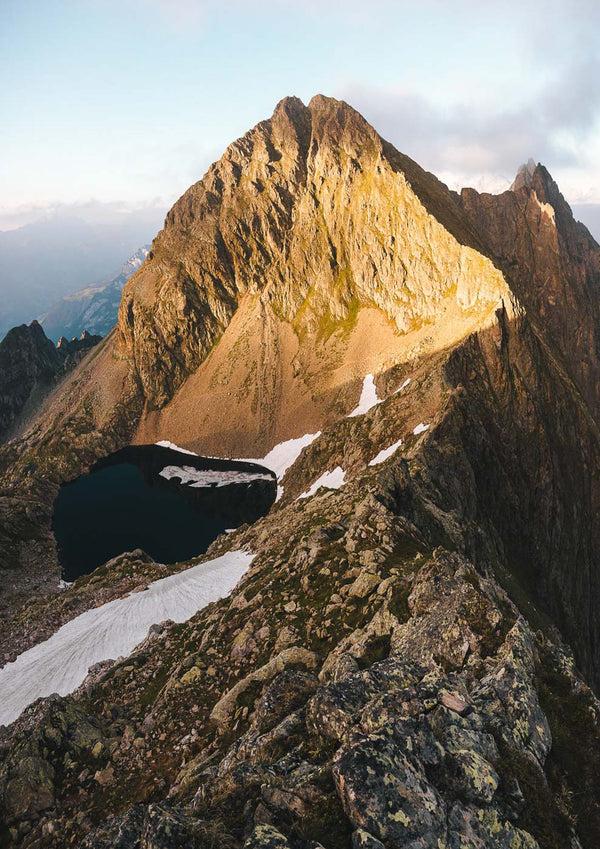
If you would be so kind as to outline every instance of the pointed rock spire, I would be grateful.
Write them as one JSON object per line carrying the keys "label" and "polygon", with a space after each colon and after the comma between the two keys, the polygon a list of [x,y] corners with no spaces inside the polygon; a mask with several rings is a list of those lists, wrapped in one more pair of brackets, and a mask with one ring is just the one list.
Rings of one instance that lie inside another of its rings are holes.
{"label": "pointed rock spire", "polygon": [[516,191],[524,187],[533,185],[533,183],[536,170],[539,166],[531,156],[527,162],[521,165],[513,182],[510,188],[511,191]]}

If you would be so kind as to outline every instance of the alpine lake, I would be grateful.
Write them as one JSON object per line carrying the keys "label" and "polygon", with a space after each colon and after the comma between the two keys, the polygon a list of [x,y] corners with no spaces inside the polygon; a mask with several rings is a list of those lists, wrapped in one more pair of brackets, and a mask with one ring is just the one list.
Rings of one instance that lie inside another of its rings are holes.
{"label": "alpine lake", "polygon": [[156,561],[168,564],[186,560],[203,553],[220,534],[256,520],[268,512],[276,497],[277,481],[272,471],[255,463],[202,457],[158,445],[127,446],[94,464],[88,473],[62,485],[54,505],[52,526],[65,579],[71,581],[89,572],[123,552],[142,549]]}

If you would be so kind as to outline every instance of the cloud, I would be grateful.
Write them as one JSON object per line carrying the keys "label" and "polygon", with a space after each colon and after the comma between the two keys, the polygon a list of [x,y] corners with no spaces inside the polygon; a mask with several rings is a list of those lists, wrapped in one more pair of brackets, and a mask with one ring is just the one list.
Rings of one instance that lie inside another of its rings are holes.
{"label": "cloud", "polygon": [[77,219],[89,224],[100,225],[120,220],[128,220],[160,225],[161,220],[174,199],[155,198],[144,202],[132,203],[117,201],[104,203],[93,199],[72,203],[57,202],[40,204],[26,204],[15,206],[0,206],[0,231],[8,231],[39,222],[56,221]]}
{"label": "cloud", "polygon": [[600,75],[600,58],[596,55],[584,55],[568,66],[555,72],[527,101],[516,106],[483,102],[459,103],[442,108],[411,89],[382,89],[351,83],[345,85],[341,95],[366,116],[384,137],[434,173],[463,175],[472,181],[482,175],[510,180],[517,167],[531,156],[552,168],[585,172],[589,187],[590,170],[596,163],[590,161],[587,142],[598,133],[600,122],[600,88],[594,83]]}

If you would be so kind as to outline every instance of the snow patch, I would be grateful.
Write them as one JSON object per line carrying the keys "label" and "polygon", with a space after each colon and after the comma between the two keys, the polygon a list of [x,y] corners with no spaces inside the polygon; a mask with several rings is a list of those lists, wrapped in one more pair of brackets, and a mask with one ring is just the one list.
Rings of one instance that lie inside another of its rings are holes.
{"label": "snow patch", "polygon": [[418,435],[428,430],[430,426],[429,424],[420,423],[414,428],[413,433],[414,435]]}
{"label": "snow patch", "polygon": [[[288,470],[298,458],[304,448],[308,446],[321,435],[321,430],[315,433],[308,434],[281,442],[275,446],[262,458],[224,458],[208,457],[208,459],[230,459],[258,464],[267,468],[274,472],[279,482]],[[161,440],[157,445],[170,448],[183,453],[197,455],[193,452],[186,450],[167,440]],[[283,495],[283,487],[278,485],[276,501],[279,501]],[[160,474],[166,477],[163,473],[166,469],[163,469]],[[210,485],[208,484],[196,484],[200,485]]]}
{"label": "snow patch", "polygon": [[369,462],[368,466],[374,466],[383,462],[393,455],[396,451],[403,443],[402,439],[400,439],[391,445],[387,448],[382,450]]}
{"label": "snow patch", "polygon": [[58,588],[59,590],[63,590],[67,589],[72,586],[72,582],[68,582],[63,579],[60,579],[58,584]]}
{"label": "snow patch", "polygon": [[[291,467],[298,458],[304,448],[308,446],[321,435],[321,430],[313,434],[306,434],[300,437],[287,440],[278,444],[262,458],[258,459],[248,459],[247,462],[253,462],[266,467],[275,472],[278,481],[281,481],[287,469]],[[277,488],[276,502],[280,500],[283,496],[284,489],[280,484]]]}
{"label": "snow patch", "polygon": [[303,449],[311,444],[315,439],[321,435],[320,430],[316,433],[312,434],[306,434],[301,437],[284,441],[275,446],[266,456],[261,459],[250,460],[247,462],[254,462],[270,469],[274,472],[279,480],[283,477],[288,468],[292,466],[299,456]]}
{"label": "snow patch", "polygon": [[339,465],[332,471],[326,471],[314,482],[308,490],[300,495],[297,500],[310,497],[313,495],[322,487],[330,489],[338,489],[345,484],[345,472]]}
{"label": "snow patch", "polygon": [[367,374],[364,380],[360,398],[357,406],[353,411],[349,413],[347,417],[355,417],[364,414],[384,400],[378,398],[373,374]]}
{"label": "snow patch", "polygon": [[403,383],[399,388],[395,390],[394,394],[396,394],[400,392],[408,386],[411,381],[411,379],[409,376]]}
{"label": "snow patch", "polygon": [[267,480],[272,481],[271,475],[245,471],[227,470],[200,470],[190,466],[166,466],[158,474],[168,480],[179,477],[181,484],[196,488],[214,487],[221,487],[233,484],[250,483],[259,480]]}
{"label": "snow patch", "polygon": [[198,456],[195,452],[185,449],[168,440],[161,440],[161,441],[154,443],[158,446],[169,448],[178,452],[194,456]]}
{"label": "snow patch", "polygon": [[242,551],[232,551],[178,573],[150,583],[146,591],[134,593],[85,612],[64,625],[49,639],[24,652],[0,671],[0,724],[8,724],[14,721],[27,706],[37,699],[55,693],[66,695],[78,687],[87,675],[89,667],[101,661],[127,655],[146,637],[149,627],[168,619],[182,623],[208,604],[229,594],[250,566],[254,556]]}

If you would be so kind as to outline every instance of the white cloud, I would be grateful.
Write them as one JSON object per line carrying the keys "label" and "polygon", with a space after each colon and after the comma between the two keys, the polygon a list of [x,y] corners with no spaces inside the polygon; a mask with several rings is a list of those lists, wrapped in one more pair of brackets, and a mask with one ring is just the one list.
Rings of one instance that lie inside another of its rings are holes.
{"label": "white cloud", "polygon": [[346,83],[342,96],[363,114],[385,138],[450,184],[500,189],[509,185],[518,166],[531,156],[545,164],[555,176],[566,176],[572,200],[581,199],[585,191],[588,201],[600,201],[600,191],[591,187],[600,187],[600,164],[594,154],[598,150],[600,135],[600,88],[594,83],[600,75],[600,56],[590,54],[580,55],[576,61],[556,70],[537,89],[533,88],[525,102],[515,106],[495,100],[449,104],[443,109],[421,94],[403,87],[398,89],[369,87],[351,82]]}
{"label": "white cloud", "polygon": [[0,231],[7,231],[42,221],[76,218],[91,224],[113,222],[120,216],[127,218],[134,218],[140,221],[156,222],[163,216],[176,198],[154,198],[136,203],[123,201],[103,202],[93,199],[71,203],[66,203],[58,201],[39,204],[28,204],[0,206]]}

